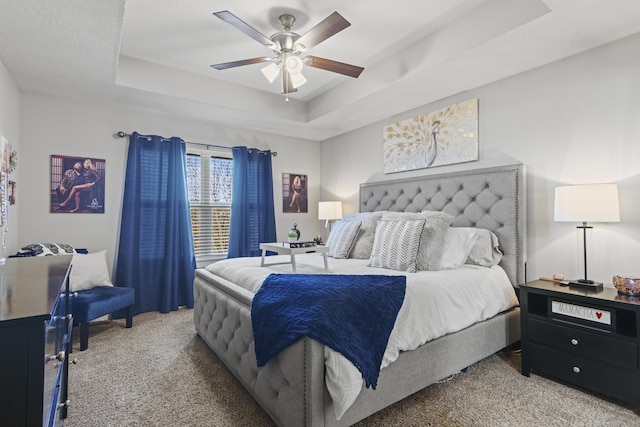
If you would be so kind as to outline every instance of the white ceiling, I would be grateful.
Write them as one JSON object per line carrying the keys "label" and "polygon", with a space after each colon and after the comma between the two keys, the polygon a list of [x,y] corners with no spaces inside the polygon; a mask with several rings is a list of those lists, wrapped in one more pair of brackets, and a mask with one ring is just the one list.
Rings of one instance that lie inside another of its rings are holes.
{"label": "white ceiling", "polygon": [[[145,110],[313,140],[323,140],[391,116],[548,63],[640,31],[640,0],[359,0],[355,1],[263,0],[226,1],[210,0],[68,0],[59,3],[48,0],[0,0],[0,59],[21,89],[106,103],[122,103]],[[270,55],[271,51],[211,13],[226,9],[268,37],[281,29],[277,17],[285,11],[297,17],[292,31],[303,34],[336,10],[353,25],[313,48],[310,54],[365,67],[358,79],[306,67],[307,83],[286,103],[277,82],[270,84],[261,73],[259,64],[218,71],[209,67],[213,64]]]}

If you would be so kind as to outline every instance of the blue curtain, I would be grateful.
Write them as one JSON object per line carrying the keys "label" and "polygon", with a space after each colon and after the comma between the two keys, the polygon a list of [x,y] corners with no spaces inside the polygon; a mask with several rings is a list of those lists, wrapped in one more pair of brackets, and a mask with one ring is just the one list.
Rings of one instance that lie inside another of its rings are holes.
{"label": "blue curtain", "polygon": [[276,241],[275,213],[273,195],[273,184],[271,158],[271,151],[262,151],[245,147],[233,147],[233,172],[231,213],[228,258],[255,256],[261,255],[260,243]]}
{"label": "blue curtain", "polygon": [[177,310],[179,306],[193,307],[193,285],[195,262],[186,176],[186,151],[184,142],[177,137],[167,139],[157,136],[142,136],[135,132],[130,136],[122,210],[119,246],[116,268],[115,283],[119,286],[133,287],[136,291],[134,314],[152,311],[166,312]]}

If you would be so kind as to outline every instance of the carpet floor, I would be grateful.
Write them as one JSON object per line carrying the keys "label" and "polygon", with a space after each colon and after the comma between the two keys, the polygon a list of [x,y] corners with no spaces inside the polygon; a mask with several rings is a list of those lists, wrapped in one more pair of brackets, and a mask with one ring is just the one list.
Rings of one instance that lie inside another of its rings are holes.
{"label": "carpet floor", "polygon": [[[148,313],[135,316],[133,329],[124,329],[124,319],[91,325],[88,351],[79,352],[78,331],[74,331],[74,350],[70,357],[76,364],[70,365],[69,384],[71,405],[65,425],[69,427],[108,426],[246,426],[257,427],[274,425],[269,418],[201,339],[195,333],[192,310],[182,309],[168,314]],[[427,388],[358,423],[357,427],[417,426],[640,426],[640,408],[630,407],[592,395],[550,379],[533,374],[528,378],[520,375],[520,354],[514,352],[494,355],[470,367],[466,371]]]}

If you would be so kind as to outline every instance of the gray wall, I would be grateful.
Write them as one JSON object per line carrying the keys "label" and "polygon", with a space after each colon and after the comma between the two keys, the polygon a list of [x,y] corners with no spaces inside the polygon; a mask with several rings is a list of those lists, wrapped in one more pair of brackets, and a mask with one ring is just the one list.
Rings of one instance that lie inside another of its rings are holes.
{"label": "gray wall", "polygon": [[[322,143],[321,172],[323,178],[321,193],[323,199],[341,198],[345,200],[345,210],[352,213],[358,209],[358,183],[453,170],[519,162],[526,164],[528,173],[528,255],[527,278],[532,279],[561,272],[570,277],[582,276],[581,247],[577,239],[576,224],[553,222],[554,188],[560,185],[586,183],[619,183],[621,223],[597,224],[588,238],[590,278],[611,283],[612,274],[627,274],[640,275],[640,226],[637,213],[640,205],[640,57],[632,52],[640,51],[640,34],[567,59],[409,111]],[[480,161],[453,167],[441,167],[387,175],[383,173],[382,146],[382,129],[384,125],[425,113],[473,97],[479,98],[479,129]]]}

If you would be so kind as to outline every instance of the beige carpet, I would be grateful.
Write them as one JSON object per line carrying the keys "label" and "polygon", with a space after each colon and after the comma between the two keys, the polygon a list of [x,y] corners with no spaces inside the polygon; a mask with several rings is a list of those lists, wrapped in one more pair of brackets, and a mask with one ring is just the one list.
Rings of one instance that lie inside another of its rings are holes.
{"label": "beige carpet", "polygon": [[[71,359],[77,359],[77,364],[70,366],[70,407],[66,427],[113,426],[269,426],[274,424],[195,333],[191,310],[183,309],[169,314],[147,313],[135,317],[133,329],[124,329],[124,321],[105,322],[90,326],[89,350],[80,353],[77,330]],[[549,379],[534,375],[529,378],[520,375],[519,354],[493,355],[447,381],[432,386],[360,422],[358,427],[385,426],[640,426],[640,411],[593,396]]]}

